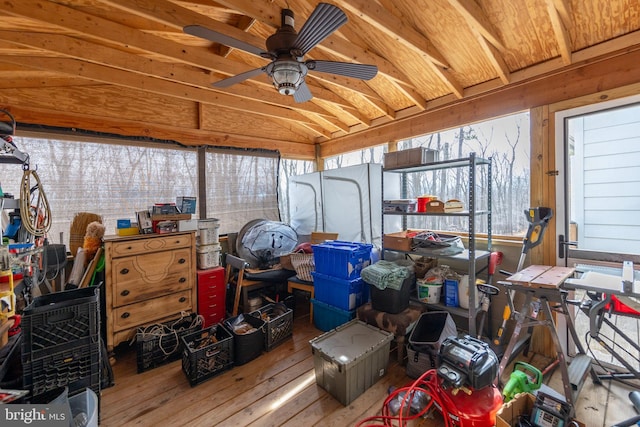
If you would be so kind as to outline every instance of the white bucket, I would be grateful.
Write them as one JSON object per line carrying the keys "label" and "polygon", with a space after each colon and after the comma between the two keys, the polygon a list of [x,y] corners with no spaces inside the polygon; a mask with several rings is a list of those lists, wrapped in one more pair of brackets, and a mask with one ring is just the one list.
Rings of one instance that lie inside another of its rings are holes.
{"label": "white bucket", "polygon": [[430,303],[435,304],[440,302],[441,294],[443,285],[438,283],[428,283],[417,281],[417,287],[418,299],[422,302]]}
{"label": "white bucket", "polygon": [[214,218],[209,219],[203,219],[198,221],[199,237],[199,241],[200,245],[213,245],[219,243],[219,220]]}
{"label": "white bucket", "polygon": [[197,265],[198,269],[207,269],[217,267],[220,265],[220,258],[221,246],[218,244],[213,244],[211,245],[204,245],[198,246],[196,251],[197,257]]}

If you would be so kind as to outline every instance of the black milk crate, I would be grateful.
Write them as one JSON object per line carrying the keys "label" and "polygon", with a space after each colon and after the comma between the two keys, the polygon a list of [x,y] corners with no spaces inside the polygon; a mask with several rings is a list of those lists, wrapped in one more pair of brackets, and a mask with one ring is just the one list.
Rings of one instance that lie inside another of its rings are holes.
{"label": "black milk crate", "polygon": [[216,324],[205,330],[198,331],[187,334],[180,337],[182,344],[182,369],[189,381],[192,387],[205,381],[233,367],[234,363],[233,335],[221,325],[223,324]]}
{"label": "black milk crate", "polygon": [[202,321],[197,314],[190,314],[185,316],[159,324],[138,328],[136,335],[137,357],[137,371],[140,373],[180,359],[182,354],[181,347],[180,336],[195,332],[202,328]]}
{"label": "black milk crate", "polygon": [[99,343],[99,292],[98,287],[89,287],[43,295],[35,298],[31,304],[24,309],[22,320],[23,341],[22,346],[23,362],[30,362],[64,350]]}
{"label": "black milk crate", "polygon": [[100,374],[101,368],[100,345],[88,345],[60,351],[44,356],[36,360],[23,364],[23,388],[30,390],[32,395],[36,396],[59,387],[68,386],[70,396],[77,393],[88,387],[99,393],[100,387]]}
{"label": "black milk crate", "polygon": [[[261,355],[263,349],[265,344],[265,329],[266,322],[260,318],[255,317],[247,314],[242,314],[225,320],[223,325],[232,333],[234,340],[234,365],[239,366],[245,364]],[[248,323],[254,330],[244,333],[235,330],[234,325],[244,322]]]}
{"label": "black milk crate", "polygon": [[266,322],[265,345],[265,349],[269,351],[276,346],[281,343],[286,339],[292,336],[293,322],[293,311],[283,303],[271,303],[251,313],[252,316],[260,318]]}

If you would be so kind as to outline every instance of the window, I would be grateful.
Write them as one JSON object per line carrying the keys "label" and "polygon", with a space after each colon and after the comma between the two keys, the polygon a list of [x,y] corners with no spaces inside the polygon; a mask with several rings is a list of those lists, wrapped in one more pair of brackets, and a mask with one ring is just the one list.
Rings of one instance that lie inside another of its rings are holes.
{"label": "window", "polygon": [[[516,114],[409,139],[398,142],[398,150],[420,147],[425,147],[438,151],[438,160],[444,160],[468,157],[469,153],[475,152],[478,157],[492,158],[492,231],[493,235],[523,236],[529,226],[523,211],[529,207],[530,183],[530,159],[529,112]],[[432,195],[443,201],[454,199],[464,201],[467,197],[469,179],[467,170],[457,168],[421,174],[412,174],[412,180],[407,182],[407,193],[417,195]],[[436,228],[467,230],[461,218],[442,218]],[[486,168],[479,168],[480,175],[476,177],[477,185],[482,188],[476,190],[477,196],[483,196],[487,192],[480,189],[488,187]],[[487,232],[487,222],[483,220],[477,224],[479,233]],[[481,199],[475,202],[480,209],[486,207],[487,200]],[[419,227],[418,223],[410,223],[417,218],[409,218],[408,227]]]}
{"label": "window", "polygon": [[[14,137],[14,142],[20,150],[29,155],[31,168],[36,169],[50,205],[52,224],[48,237],[51,242],[68,244],[70,225],[77,212],[92,212],[103,216],[107,234],[115,234],[116,219],[128,218],[135,222],[135,212],[147,209],[155,203],[175,202],[177,196],[198,196],[198,151],[194,148],[184,148],[174,144],[147,143],[131,140],[107,140],[89,136],[51,137],[45,133]],[[220,219],[220,233],[237,232],[249,221],[257,218],[278,219],[277,186],[278,157],[276,152],[266,152],[208,149],[205,156],[207,192],[206,208],[207,216]],[[18,198],[22,171],[20,164],[3,164],[0,170],[0,183],[4,192]]]}
{"label": "window", "polygon": [[326,170],[368,163],[377,163],[382,164],[386,147],[386,146],[378,146],[365,149],[328,158],[325,159],[324,164],[324,169]]}
{"label": "window", "polygon": [[574,248],[580,251],[582,256],[590,257],[599,253],[611,253],[640,255],[640,136],[640,103],[626,105],[602,106],[591,106],[590,111],[578,110],[565,120],[566,133],[565,152],[566,182],[566,217],[569,222],[569,240],[576,243]]}
{"label": "window", "polygon": [[244,225],[255,219],[265,219],[277,221],[281,218],[278,211],[278,168],[279,158],[276,153],[248,151],[239,156],[237,150],[213,149],[208,149],[206,156],[207,217],[217,217],[220,221],[220,233],[239,232]]}

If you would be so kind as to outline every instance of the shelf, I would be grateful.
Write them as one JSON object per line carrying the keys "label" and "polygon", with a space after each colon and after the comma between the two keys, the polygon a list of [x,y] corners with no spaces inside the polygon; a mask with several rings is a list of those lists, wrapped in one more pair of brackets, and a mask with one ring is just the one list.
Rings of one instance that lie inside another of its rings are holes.
{"label": "shelf", "polygon": [[442,311],[446,311],[453,315],[459,316],[460,317],[469,318],[469,310],[459,307],[455,307],[447,306],[443,303],[428,303],[420,301],[418,298],[412,297],[411,296],[410,300],[417,303],[421,304],[425,306],[431,310]]}
{"label": "shelf", "polygon": [[[382,172],[405,173],[431,171],[452,168],[467,167],[471,166],[471,158],[464,158],[462,159],[447,160],[420,165],[407,167],[408,166],[402,166],[394,168],[384,168]],[[491,160],[476,157],[475,159],[476,165],[490,164]]]}
{"label": "shelf", "polygon": [[[486,217],[488,221],[487,250],[474,250],[471,255],[469,248],[455,255],[436,255],[432,249],[418,248],[408,251],[397,250],[383,247],[382,255],[383,259],[385,251],[435,258],[442,260],[459,261],[467,264],[469,283],[475,284],[478,267],[478,261],[483,260],[488,263],[491,249],[491,159],[478,158],[475,153],[470,153],[469,157],[465,158],[435,162],[421,165],[390,168],[382,171],[400,174],[400,182],[401,186],[400,197],[406,198],[410,192],[407,184],[408,174],[456,168],[469,168],[468,176],[469,182],[465,201],[467,210],[459,212],[402,212],[394,211],[382,212],[383,216],[400,216],[402,220],[402,228],[407,229],[407,217],[421,217],[426,219],[413,222],[428,225],[429,221],[433,222],[433,218],[442,217],[451,217],[466,218],[468,222],[468,238],[470,247],[475,248],[477,237],[475,231],[475,222],[477,217]],[[435,310],[445,310],[456,316],[468,319],[468,332],[472,335],[476,335],[476,317],[479,311],[477,307],[471,306],[468,310],[457,307],[448,307],[442,303],[436,304],[420,303]],[[476,176],[478,166],[487,166],[487,185],[484,191],[487,198],[486,209],[478,209],[476,197]],[[475,286],[469,286],[469,301],[476,301],[476,291]],[[383,236],[384,234],[384,220],[383,222]],[[383,184],[383,197],[384,195],[384,182]]]}
{"label": "shelf", "polygon": [[[470,260],[469,250],[466,249],[462,252],[458,254],[452,255],[435,255],[431,254],[426,251],[403,251],[392,249],[384,248],[383,246],[383,250],[386,251],[402,253],[412,255],[416,255],[433,258],[466,261]],[[490,253],[489,251],[477,250],[475,252],[475,259],[476,261],[484,259],[489,257]]]}
{"label": "shelf", "polygon": [[[454,217],[470,217],[470,211],[452,212],[447,213],[443,212],[412,212],[390,211],[383,212],[383,215],[411,216],[431,216]],[[484,215],[488,215],[490,211],[486,210],[478,210],[473,214],[477,216]]]}

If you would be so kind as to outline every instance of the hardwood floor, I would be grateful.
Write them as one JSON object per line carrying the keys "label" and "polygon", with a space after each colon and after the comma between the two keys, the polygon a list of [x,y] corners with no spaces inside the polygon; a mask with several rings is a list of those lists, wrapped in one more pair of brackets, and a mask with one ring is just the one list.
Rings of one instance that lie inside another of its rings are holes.
{"label": "hardwood floor", "polygon": [[[405,375],[404,368],[398,364],[392,351],[387,374],[346,408],[315,383],[313,357],[308,341],[322,333],[309,323],[308,315],[297,316],[294,323],[294,336],[270,351],[243,366],[235,367],[201,384],[191,388],[179,361],[138,374],[136,370],[136,348],[123,345],[116,349],[117,362],[114,366],[115,386],[102,390],[100,426],[301,426],[351,426],[368,417],[379,413],[390,386],[404,386],[412,380]],[[601,386],[593,385],[589,379],[580,396],[576,410],[578,418],[589,427],[603,427],[633,416],[634,411],[627,395],[630,390],[617,383],[606,382]],[[428,427],[444,425],[440,414],[436,413],[429,419],[409,424]],[[556,388],[562,384],[557,371],[547,383]]]}

